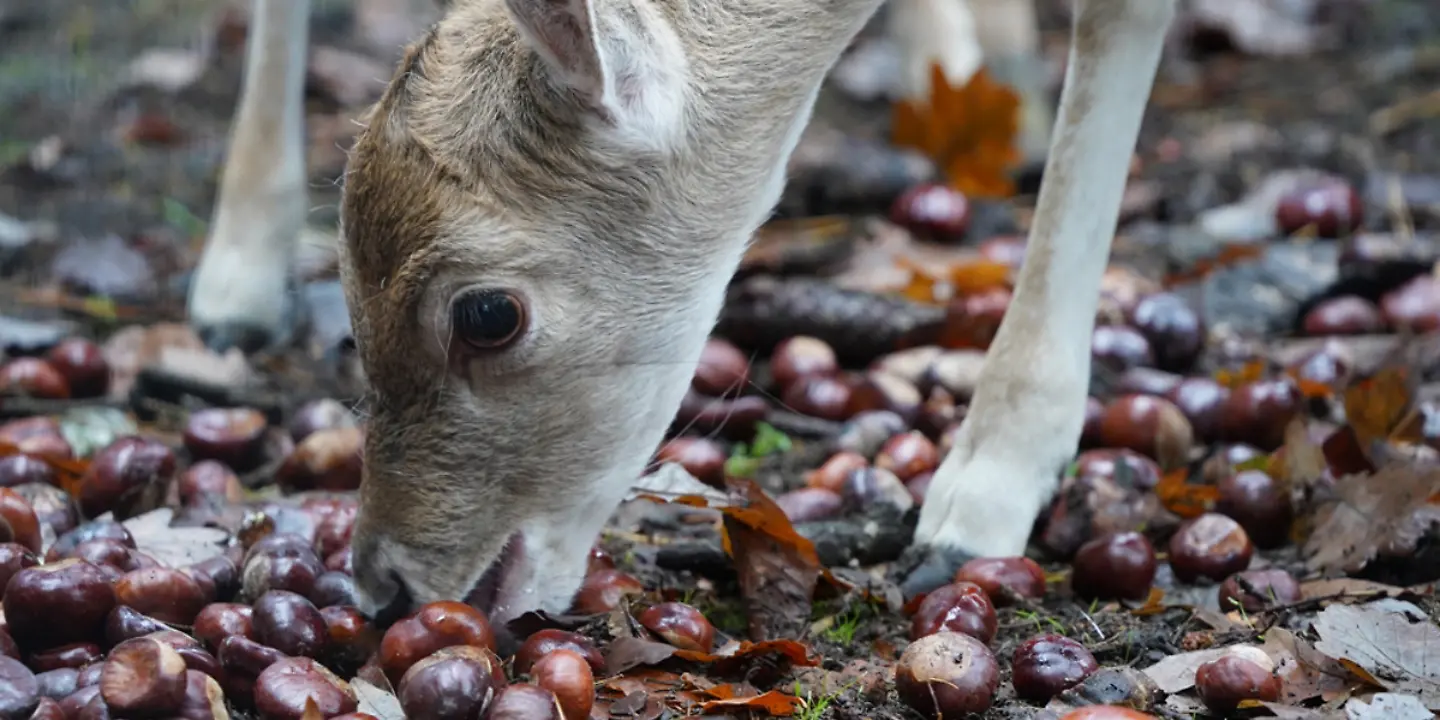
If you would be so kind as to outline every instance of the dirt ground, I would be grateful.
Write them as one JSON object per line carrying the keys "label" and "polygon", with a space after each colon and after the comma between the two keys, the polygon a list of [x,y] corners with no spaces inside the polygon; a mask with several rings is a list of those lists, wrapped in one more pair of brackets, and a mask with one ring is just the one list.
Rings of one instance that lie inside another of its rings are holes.
{"label": "dirt ground", "polygon": [[[200,248],[224,159],[225,136],[239,86],[240,50],[215,40],[221,8],[211,0],[0,0],[0,214],[53,225],[53,239],[0,249],[0,314],[33,320],[78,322],[102,337],[122,324],[181,320],[184,282]],[[1354,182],[1368,202],[1367,228],[1383,232],[1403,221],[1427,239],[1440,222],[1440,4],[1430,0],[1332,1],[1332,45],[1297,57],[1264,57],[1237,53],[1216,33],[1196,33],[1180,41],[1161,73],[1139,144],[1132,187],[1144,190],[1130,216],[1136,239],[1191,222],[1203,211],[1238,200],[1273,172],[1301,167],[1331,172]],[[1258,624],[1227,623],[1212,600],[1196,600],[1163,569],[1157,583],[1171,598],[1148,613],[1122,603],[1082,604],[1064,592],[1000,611],[995,655],[1003,660],[1002,691],[987,718],[1036,718],[1039,708],[1016,700],[1009,688],[1009,657],[1017,645],[1038,632],[1057,632],[1083,641],[1102,666],[1146,667],[1179,653],[1242,642],[1265,643],[1268,628],[1301,632],[1324,602],[1316,597],[1275,611]],[[888,664],[908,642],[909,620],[879,599],[852,593],[816,602],[804,638],[836,683],[865,662]],[[735,572],[664,568],[654,541],[684,524],[673,519],[653,535],[623,527],[607,534],[604,545],[620,565],[669,597],[683,598],[702,609],[721,632],[743,638],[748,627]],[[338,101],[333,77],[311,79],[312,223],[333,227],[345,133],[333,130],[360,109]],[[325,375],[339,372],[314,360],[265,359],[269,385],[289,391],[273,403],[280,416],[310,397],[357,398],[358,386]],[[804,720],[916,717],[898,703],[869,700],[850,685],[830,686],[808,676]],[[124,67],[156,47],[208,53],[203,75],[176,92],[127,84]],[[361,53],[346,0],[315,0],[314,44]],[[824,458],[822,442],[795,432],[794,461],[770,459],[758,477],[776,493],[804,484],[798,474]],[[832,90],[824,98],[817,122],[883,133],[889,108],[845,99]],[[1042,2],[1046,47],[1057,68],[1067,40],[1060,2]],[[1137,266],[1174,270],[1187,263],[1160,243],[1136,242]],[[68,248],[97,248],[99,271],[56,271]],[[1263,553],[1260,563],[1307,573],[1297,547]],[[1429,595],[1406,594],[1433,622],[1440,620],[1440,605]],[[1202,710],[1192,702],[1152,710],[1165,717],[1190,717]],[[135,141],[136,127],[162,121],[159,141]],[[93,311],[83,300],[102,294],[115,300],[106,312]],[[1069,565],[1048,561],[1046,572],[1063,579]],[[1021,225],[1030,196],[1021,196],[1015,216]],[[1303,306],[1312,297],[1296,297],[1289,307]],[[139,257],[144,269],[125,271]]]}

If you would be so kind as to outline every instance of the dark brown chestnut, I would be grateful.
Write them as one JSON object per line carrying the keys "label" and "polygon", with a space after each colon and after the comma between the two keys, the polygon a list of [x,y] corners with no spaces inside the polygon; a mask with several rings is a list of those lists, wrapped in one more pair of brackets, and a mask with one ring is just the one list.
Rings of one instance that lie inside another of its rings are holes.
{"label": "dark brown chestnut", "polygon": [[842,495],[820,488],[804,487],[775,496],[774,501],[792,523],[831,519],[841,514],[844,503]]}
{"label": "dark brown chestnut", "polygon": [[926,595],[912,616],[910,638],[914,640],[943,631],[965,633],[987,644],[994,638],[998,625],[995,609],[985,591],[974,583],[961,581],[942,586]]}
{"label": "dark brown chestnut", "polygon": [[924,717],[931,718],[963,717],[984,712],[991,707],[999,681],[1000,671],[995,657],[984,643],[966,634],[953,632],[940,632],[925,636],[911,643],[902,654],[895,666],[895,687],[901,701]]}
{"label": "dark brown chestnut", "polygon": [[186,666],[182,657],[170,646],[152,638],[135,638],[121,643],[112,650],[105,662],[100,681],[101,696],[108,707],[119,713],[127,715],[161,715],[176,712],[184,701],[186,689]]}
{"label": "dark brown chestnut", "polygon": [[363,429],[356,427],[317,430],[295,445],[294,451],[283,461],[276,474],[276,479],[284,487],[292,491],[349,491],[358,489],[361,480],[363,461]]}
{"label": "dark brown chestnut", "polygon": [[1418,333],[1430,333],[1440,329],[1440,284],[1429,273],[1417,277],[1382,297],[1380,303],[1386,323],[1396,329],[1403,329]]}
{"label": "dark brown chestnut", "polygon": [[851,417],[861,412],[883,410],[891,411],[902,417],[909,424],[914,424],[921,414],[924,398],[915,385],[906,379],[881,371],[870,371],[860,375],[852,384],[847,407],[844,412],[846,417]]}
{"label": "dark brown chestnut", "polygon": [[1221,429],[1222,409],[1228,399],[1230,390],[1213,379],[1202,377],[1184,379],[1165,395],[1184,415],[1189,421],[1197,438],[1203,442],[1214,442],[1221,437]]}
{"label": "dark brown chestnut", "polygon": [[41,459],[25,454],[14,454],[0,458],[0,487],[9,488],[30,483],[56,484],[57,480],[53,469]]}
{"label": "dark brown chestnut", "polygon": [[1097,325],[1093,331],[1091,350],[1092,363],[1115,373],[1120,373],[1135,367],[1154,365],[1154,355],[1150,344],[1143,334],[1134,328],[1122,325]]}
{"label": "dark brown chestnut", "polygon": [[532,685],[517,684],[505,687],[496,695],[489,708],[487,720],[562,720],[561,711],[558,700],[549,690]]}
{"label": "dark brown chestnut", "polygon": [[557,629],[543,629],[531,635],[521,646],[514,658],[514,671],[519,674],[528,674],[535,663],[543,656],[556,649],[567,649],[581,654],[591,666],[596,674],[605,672],[605,661],[603,656],[590,639],[582,635]]}
{"label": "dark brown chestnut", "polygon": [[97,643],[71,643],[31,654],[28,663],[33,671],[42,672],[64,668],[79,669],[104,659],[105,654]]}
{"label": "dark brown chestnut", "polygon": [[1253,445],[1264,451],[1272,451],[1283,445],[1285,428],[1301,411],[1302,395],[1293,379],[1282,377],[1271,380],[1262,380],[1249,383],[1232,390],[1221,410],[1221,426],[1223,434],[1229,442],[1241,442]]}
{"label": "dark brown chestnut", "polygon": [[531,677],[535,684],[554,693],[561,709],[562,717],[566,720],[583,720],[589,717],[594,703],[594,678],[589,664],[581,654],[565,649],[557,649],[538,660],[532,668]]}
{"label": "dark brown chestnut", "polygon": [[749,358],[731,343],[723,339],[713,337],[708,339],[704,347],[690,387],[702,394],[717,397],[740,394],[748,386]]}
{"label": "dark brown chestnut", "polygon": [[892,203],[889,215],[891,222],[908,230],[918,238],[941,243],[960,243],[964,238],[970,222],[970,202],[963,192],[945,185],[936,183],[923,183],[911,187],[897,197]]}
{"label": "dark brown chestnut", "polygon": [[66,380],[73,398],[89,398],[103,396],[108,390],[110,382],[110,368],[99,346],[89,340],[81,338],[70,338],[60,342],[46,353],[46,359]]}
{"label": "dark brown chestnut", "polygon": [[70,397],[71,391],[65,378],[53,365],[42,359],[31,357],[18,357],[0,367],[0,393],[18,395],[44,399],[65,399]]}
{"label": "dark brown chestnut", "polygon": [[1359,335],[1379,332],[1384,329],[1385,322],[1379,307],[1374,303],[1356,295],[1345,295],[1332,298],[1317,304],[1306,313],[1302,323],[1305,334],[1313,336]]}
{"label": "dark brown chestnut", "polygon": [[573,602],[573,611],[582,614],[596,614],[607,613],[616,609],[628,597],[642,594],[645,588],[637,579],[625,572],[615,569],[603,569],[587,575]]}
{"label": "dark brown chestnut", "polygon": [[28,718],[35,710],[41,699],[39,683],[33,673],[16,659],[0,655],[0,718]]}
{"label": "dark brown chestnut", "polygon": [[493,653],[483,648],[464,646],[455,646],[442,649],[420,660],[405,673],[398,685],[398,698],[407,717],[441,720],[478,720],[484,717],[498,685],[504,685],[503,671]]}
{"label": "dark brown chestnut", "polygon": [[1224,515],[1213,513],[1206,513],[1184,523],[1171,538],[1169,544],[1169,562],[1178,580],[1192,583],[1201,578],[1219,581],[1248,567],[1255,548],[1243,528],[1234,520]]}
{"label": "dark brown chestnut", "polygon": [[954,578],[955,583],[965,582],[972,583],[983,589],[995,607],[1003,607],[1013,604],[1021,599],[1038,599],[1044,597],[1047,582],[1042,568],[1031,559],[1023,557],[1001,557],[997,558],[976,558],[965,563],[957,572]]}
{"label": "dark brown chestnut", "polygon": [[697,479],[715,487],[723,487],[725,479],[725,466],[728,456],[723,446],[711,439],[699,437],[677,437],[668,441],[661,447],[656,456],[656,463],[674,462],[678,464]]}
{"label": "dark brown chestnut", "polygon": [[770,358],[770,372],[777,389],[783,392],[802,378],[834,375],[839,369],[839,363],[835,352],[831,346],[820,339],[807,336],[795,336],[782,342],[775,347]]}
{"label": "dark brown chestnut", "polygon": [[317,607],[305,597],[290,591],[272,590],[260,597],[253,606],[252,629],[256,640],[289,656],[315,657],[324,649],[328,637],[327,626]]}
{"label": "dark brown chestnut", "polygon": [[225,464],[238,472],[251,470],[263,461],[263,447],[266,430],[268,426],[265,416],[256,410],[248,408],[208,408],[191,413],[187,422],[183,438],[185,447],[195,459],[213,459]]}
{"label": "dark brown chestnut", "polygon": [[1203,350],[1207,336],[1207,330],[1199,315],[1188,302],[1176,295],[1169,293],[1157,293],[1143,298],[1129,311],[1129,321],[1147,340],[1152,350],[1157,368],[1171,372],[1182,373],[1191,369]]}
{"label": "dark brown chestnut", "polygon": [[40,552],[42,539],[39,520],[34,511],[21,495],[8,488],[0,488],[0,541],[16,543],[34,552]]}
{"label": "dark brown chestnut", "polygon": [[348,407],[336,400],[327,398],[307,402],[297,409],[288,426],[293,442],[299,444],[312,433],[320,430],[358,427],[358,418]]}
{"label": "dark brown chestnut", "polygon": [[1364,210],[1359,194],[1349,183],[1339,178],[1318,178],[1311,182],[1305,182],[1291,189],[1281,196],[1276,207],[1276,222],[1282,233],[1292,234],[1311,227],[1318,237],[1335,238],[1351,234],[1360,228],[1363,222]]}
{"label": "dark brown chestnut", "polygon": [[156,508],[163,502],[166,490],[175,472],[176,460],[173,451],[156,440],[136,436],[119,438],[97,453],[82,478],[77,499],[82,513],[87,517],[95,517],[106,512],[112,512],[117,520],[124,520]]}
{"label": "dark brown chestnut", "polygon": [[156,567],[132,571],[124,575],[114,586],[117,602],[163,622],[181,625],[190,625],[208,600],[200,585],[188,575],[177,570]]}
{"label": "dark brown chestnut", "polygon": [[1194,440],[1193,429],[1183,412],[1171,402],[1161,397],[1135,394],[1123,396],[1112,401],[1107,407],[1101,421],[1101,440],[1106,445],[1131,449],[1157,461],[1163,469],[1170,469],[1187,463]]}
{"label": "dark brown chestnut", "polygon": [[1298,602],[1302,599],[1301,590],[1293,575],[1280,568],[1266,568],[1239,572],[1226,579],[1219,588],[1219,599],[1221,610],[1230,611],[1238,608],[1250,613],[1258,612],[1270,607]]}
{"label": "dark brown chestnut", "polygon": [[782,403],[792,411],[805,415],[833,421],[845,420],[849,415],[849,404],[852,390],[848,383],[837,377],[825,375],[811,375],[800,378],[790,385],[782,395]]}
{"label": "dark brown chestnut", "polygon": [[1032,702],[1045,703],[1063,691],[1079,683],[1098,670],[1099,666],[1094,657],[1082,644],[1068,637],[1052,634],[1046,634],[1026,641],[1017,648],[1012,658],[1012,680],[1017,696]]}
{"label": "dark brown chestnut", "polygon": [[837,493],[843,490],[847,478],[851,472],[869,467],[869,461],[861,454],[849,451],[836,452],[819,467],[806,473],[805,477],[806,485],[831,491]]}
{"label": "dark brown chestnut", "polygon": [[907,481],[924,472],[932,472],[938,467],[941,457],[935,444],[921,432],[913,430],[892,437],[883,445],[875,460],[875,468],[891,471],[902,481]]}
{"label": "dark brown chestnut", "polygon": [[1218,485],[1219,495],[1214,510],[1231,518],[1240,524],[1256,547],[1263,549],[1279,547],[1288,541],[1293,512],[1288,489],[1264,472],[1257,470],[1244,470],[1227,475]]}
{"label": "dark brown chestnut", "polygon": [[641,625],[673,645],[682,649],[707,653],[713,649],[714,629],[710,622],[700,612],[690,605],[679,602],[666,602],[653,605],[641,613],[638,618]]}
{"label": "dark brown chestnut", "polygon": [[442,648],[460,645],[468,645],[495,651],[495,637],[484,612],[460,602],[442,601],[424,605],[416,613],[397,622],[388,629],[382,639],[379,651],[379,664],[392,682],[397,682],[416,662]]}
{"label": "dark brown chestnut", "polygon": [[1281,680],[1273,673],[1273,664],[1264,653],[1256,648],[1245,648],[1254,652],[1231,652],[1221,657],[1201,665],[1196,669],[1195,687],[1202,701],[1211,710],[1220,713],[1234,712],[1242,700],[1251,700],[1274,702],[1280,698]]}
{"label": "dark brown chestnut", "polygon": [[308,657],[282,659],[272,664],[259,674],[254,685],[255,706],[265,717],[280,720],[298,720],[305,716],[307,706],[312,704],[322,717],[330,717],[356,711],[358,707],[358,699],[349,685],[323,666]]}
{"label": "dark brown chestnut", "polygon": [[1072,560],[1072,588],[1077,596],[1086,599],[1143,599],[1148,595],[1157,567],[1154,550],[1149,540],[1137,532],[1122,532],[1103,535],[1082,544]]}
{"label": "dark brown chestnut", "polygon": [[102,639],[107,616],[116,604],[116,598],[108,577],[97,566],[78,560],[63,560],[58,562],[22,569],[11,578],[2,601],[9,632],[21,649],[33,652],[75,642],[93,642]]}

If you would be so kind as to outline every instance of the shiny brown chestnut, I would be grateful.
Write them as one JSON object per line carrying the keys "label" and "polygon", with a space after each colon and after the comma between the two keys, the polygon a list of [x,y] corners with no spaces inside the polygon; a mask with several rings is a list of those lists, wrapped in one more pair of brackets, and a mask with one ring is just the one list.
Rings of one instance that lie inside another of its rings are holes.
{"label": "shiny brown chestnut", "polygon": [[956,573],[953,581],[973,583],[983,589],[995,607],[1003,607],[1013,604],[1021,599],[1039,599],[1044,596],[1046,585],[1045,573],[1038,564],[1026,557],[1001,557],[997,558],[975,558],[965,563]]}
{"label": "shiny brown chestnut", "polygon": [[1138,532],[1123,532],[1103,535],[1084,543],[1075,554],[1072,563],[1072,588],[1077,596],[1086,599],[1144,599],[1148,594],[1158,566],[1150,541]]}
{"label": "shiny brown chestnut", "polygon": [[440,601],[424,605],[416,613],[400,620],[390,627],[383,636],[379,651],[379,664],[392,682],[397,682],[416,662],[442,648],[459,645],[468,645],[495,651],[495,637],[488,620],[483,612],[466,604],[452,601]]}
{"label": "shiny brown chestnut", "polygon": [[679,602],[666,602],[650,606],[637,617],[641,625],[676,647],[686,650],[708,653],[713,649],[714,629],[710,622],[700,612],[690,605]]}
{"label": "shiny brown chestnut", "polygon": [[1185,522],[1169,541],[1169,562],[1178,580],[1192,583],[1202,578],[1219,581],[1248,567],[1254,551],[1254,546],[1244,529],[1234,519],[1214,512],[1204,514]]}
{"label": "shiny brown chestnut", "polygon": [[108,391],[110,382],[110,368],[100,347],[92,341],[82,338],[69,338],[60,342],[48,351],[45,358],[54,369],[64,377],[70,389],[71,396],[77,398],[101,397]]}
{"label": "shiny brown chestnut", "polygon": [[923,717],[946,718],[982,713],[991,707],[999,683],[1000,671],[995,657],[984,643],[966,634],[953,632],[938,632],[911,642],[895,665],[895,687],[900,700]]}
{"label": "shiny brown chestnut", "polygon": [[975,583],[960,581],[943,586],[925,595],[911,619],[910,638],[914,640],[943,631],[964,633],[987,644],[994,638],[998,625],[995,609],[985,591]]}
{"label": "shiny brown chestnut", "polygon": [[1065,690],[1079,683],[1100,668],[1094,657],[1081,643],[1062,635],[1046,634],[1031,639],[1023,643],[1015,650],[1012,661],[1012,680],[1017,696],[1032,702],[1045,703]]}

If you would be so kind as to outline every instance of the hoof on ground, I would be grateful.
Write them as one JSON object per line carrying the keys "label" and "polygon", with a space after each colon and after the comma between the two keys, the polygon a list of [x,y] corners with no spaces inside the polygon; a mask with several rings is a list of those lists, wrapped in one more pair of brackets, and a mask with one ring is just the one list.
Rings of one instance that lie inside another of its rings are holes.
{"label": "hoof on ground", "polygon": [[892,580],[899,586],[906,600],[927,593],[952,582],[959,568],[974,558],[973,554],[960,550],[944,548],[932,545],[911,545],[895,563]]}

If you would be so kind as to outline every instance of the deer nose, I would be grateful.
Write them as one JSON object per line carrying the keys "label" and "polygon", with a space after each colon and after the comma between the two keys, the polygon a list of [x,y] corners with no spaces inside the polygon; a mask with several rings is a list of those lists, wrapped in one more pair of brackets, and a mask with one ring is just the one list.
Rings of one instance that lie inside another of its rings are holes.
{"label": "deer nose", "polygon": [[392,570],[388,572],[389,578],[389,585],[395,588],[394,592],[388,601],[371,598],[379,601],[372,613],[372,620],[377,627],[388,627],[412,611],[414,600],[408,584],[398,573]]}

